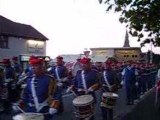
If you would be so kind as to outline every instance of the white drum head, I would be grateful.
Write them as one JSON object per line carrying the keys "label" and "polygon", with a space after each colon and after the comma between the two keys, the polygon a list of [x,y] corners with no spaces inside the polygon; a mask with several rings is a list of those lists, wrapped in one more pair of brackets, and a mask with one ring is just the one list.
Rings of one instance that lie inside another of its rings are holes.
{"label": "white drum head", "polygon": [[103,97],[116,98],[118,97],[118,94],[110,92],[106,92],[102,94]]}
{"label": "white drum head", "polygon": [[13,117],[13,120],[44,120],[44,116],[40,113],[24,113],[26,114],[22,113],[20,114],[19,114]]}
{"label": "white drum head", "polygon": [[83,95],[79,96],[73,100],[73,104],[76,106],[81,106],[91,104],[93,101],[93,97],[90,95]]}

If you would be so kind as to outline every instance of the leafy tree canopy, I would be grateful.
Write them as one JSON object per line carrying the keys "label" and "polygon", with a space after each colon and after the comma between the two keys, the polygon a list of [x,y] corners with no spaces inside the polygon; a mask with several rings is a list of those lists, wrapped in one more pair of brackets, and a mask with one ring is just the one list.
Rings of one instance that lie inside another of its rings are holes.
{"label": "leafy tree canopy", "polygon": [[141,45],[145,45],[143,44],[152,42],[154,46],[160,46],[160,0],[99,0],[100,4],[104,3],[107,5],[107,9],[106,11],[114,10],[116,12],[120,13],[120,17],[119,20],[121,23],[125,23],[127,28],[129,29],[129,33],[134,37],[137,37],[137,41],[141,41]]}

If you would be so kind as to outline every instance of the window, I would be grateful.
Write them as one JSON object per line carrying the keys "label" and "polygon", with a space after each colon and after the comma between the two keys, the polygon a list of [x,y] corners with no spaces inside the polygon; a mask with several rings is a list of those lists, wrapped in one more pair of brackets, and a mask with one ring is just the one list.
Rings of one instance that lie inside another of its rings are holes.
{"label": "window", "polygon": [[0,36],[0,48],[6,48],[4,49],[8,48],[8,37],[6,36]]}
{"label": "window", "polygon": [[137,58],[137,55],[132,55],[132,58],[135,58],[133,57]]}
{"label": "window", "polygon": [[124,57],[129,57],[129,55],[124,55]]}

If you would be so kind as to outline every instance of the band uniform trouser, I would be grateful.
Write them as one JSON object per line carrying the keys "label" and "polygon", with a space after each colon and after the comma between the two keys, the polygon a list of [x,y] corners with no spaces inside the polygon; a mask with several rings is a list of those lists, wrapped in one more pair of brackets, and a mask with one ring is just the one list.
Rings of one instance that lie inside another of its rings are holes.
{"label": "band uniform trouser", "polygon": [[125,86],[126,90],[126,98],[127,104],[133,104],[134,100],[134,93],[135,95],[134,90],[135,86],[132,84],[128,85]]}
{"label": "band uniform trouser", "polygon": [[104,107],[101,107],[101,111],[103,120],[113,120],[113,109],[108,108]]}
{"label": "band uniform trouser", "polygon": [[58,111],[58,113],[62,113],[64,110],[63,99],[62,98],[63,86],[59,86],[58,85],[57,90],[59,94],[58,93],[57,97],[60,102],[60,105]]}
{"label": "band uniform trouser", "polygon": [[137,98],[139,98],[141,94],[142,90],[142,81],[140,76],[137,77],[138,86],[136,86],[137,90]]}
{"label": "band uniform trouser", "polygon": [[146,74],[142,74],[141,77],[142,89],[142,93],[145,93],[147,90],[147,75]]}

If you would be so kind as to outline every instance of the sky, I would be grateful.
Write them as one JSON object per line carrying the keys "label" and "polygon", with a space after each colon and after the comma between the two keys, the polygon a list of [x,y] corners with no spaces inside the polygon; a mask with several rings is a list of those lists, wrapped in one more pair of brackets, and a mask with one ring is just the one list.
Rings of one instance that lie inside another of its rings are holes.
{"label": "sky", "polygon": [[[31,25],[43,34],[49,39],[47,42],[47,55],[54,57],[63,54],[79,54],[83,52],[86,47],[87,49],[97,47],[122,47],[124,42],[126,30],[125,25],[120,23],[118,19],[120,15],[113,13],[115,12],[106,13],[106,6],[103,4],[99,4],[97,0],[0,0],[0,15],[1,15],[16,22],[27,24]],[[130,37],[130,45],[133,47],[139,47],[140,43],[135,40],[137,39]],[[151,48],[149,46],[148,48],[142,49],[142,51],[146,51]]]}

